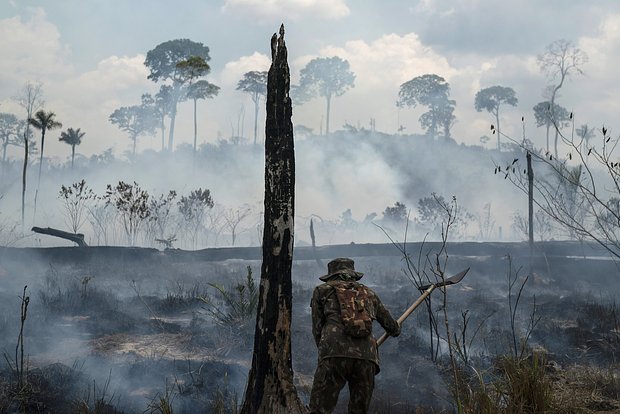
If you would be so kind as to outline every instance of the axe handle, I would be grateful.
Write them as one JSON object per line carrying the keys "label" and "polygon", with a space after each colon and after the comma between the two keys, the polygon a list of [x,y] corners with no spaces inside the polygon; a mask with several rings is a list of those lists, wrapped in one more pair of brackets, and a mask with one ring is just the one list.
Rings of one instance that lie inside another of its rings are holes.
{"label": "axe handle", "polygon": [[[436,285],[432,285],[427,289],[426,289],[422,295],[401,315],[397,321],[400,327],[402,324],[410,315],[425,299],[435,289]],[[388,334],[384,333],[377,341],[377,348],[388,338]]]}

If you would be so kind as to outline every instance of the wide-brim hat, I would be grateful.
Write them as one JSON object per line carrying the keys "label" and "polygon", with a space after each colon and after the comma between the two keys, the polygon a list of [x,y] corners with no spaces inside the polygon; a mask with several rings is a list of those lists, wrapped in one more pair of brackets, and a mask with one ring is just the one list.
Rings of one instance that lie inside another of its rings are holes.
{"label": "wide-brim hat", "polygon": [[363,273],[355,271],[354,264],[354,260],[347,258],[338,258],[333,260],[328,263],[328,274],[319,277],[319,280],[326,281],[336,275],[343,274],[354,280],[359,280],[363,277]]}

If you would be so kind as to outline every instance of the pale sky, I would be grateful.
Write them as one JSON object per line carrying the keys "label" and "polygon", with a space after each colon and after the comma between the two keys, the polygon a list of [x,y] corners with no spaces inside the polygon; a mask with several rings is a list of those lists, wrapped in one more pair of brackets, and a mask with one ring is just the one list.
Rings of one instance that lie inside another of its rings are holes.
{"label": "pale sky", "polygon": [[[489,135],[490,115],[474,111],[474,96],[479,89],[497,84],[515,89],[520,105],[503,109],[502,121],[503,131],[520,138],[522,114],[526,119],[528,137],[541,146],[544,132],[535,128],[531,107],[543,100],[542,93],[548,82],[537,66],[536,58],[553,40],[570,39],[590,57],[583,69],[586,75],[571,78],[563,88],[557,102],[575,113],[576,122],[598,127],[604,124],[613,132],[620,130],[616,117],[620,110],[618,96],[620,80],[620,2],[615,0],[587,1],[553,0],[408,0],[188,0],[177,2],[155,0],[0,0],[0,111],[24,115],[12,99],[27,80],[42,81],[46,102],[45,109],[56,113],[64,128],[80,128],[87,133],[77,152],[88,156],[112,147],[117,155],[132,147],[126,135],[108,122],[108,116],[117,107],[139,104],[142,92],[156,93],[160,86],[147,79],[148,71],[143,64],[146,53],[164,41],[185,37],[210,47],[212,71],[206,79],[222,88],[219,97],[199,103],[199,142],[216,142],[218,135],[228,138],[240,119],[244,119],[243,132],[248,139],[252,136],[253,108],[250,97],[234,90],[237,82],[246,71],[268,69],[270,36],[284,21],[293,83],[298,79],[300,69],[312,58],[338,56],[348,60],[356,75],[355,88],[332,101],[331,130],[341,129],[344,123],[368,127],[370,118],[375,118],[378,131],[395,134],[399,118],[407,133],[421,133],[418,108],[398,111],[395,105],[400,84],[417,76],[432,72],[444,77],[451,85],[457,119],[452,136],[459,142],[478,145],[480,136]],[[319,131],[324,113],[324,102],[318,99],[294,108],[294,121]],[[192,103],[180,103],[175,144],[193,142]],[[64,160],[69,154],[69,147],[57,141],[60,131],[51,131],[46,153]],[[138,151],[161,146],[158,135],[139,139]]]}

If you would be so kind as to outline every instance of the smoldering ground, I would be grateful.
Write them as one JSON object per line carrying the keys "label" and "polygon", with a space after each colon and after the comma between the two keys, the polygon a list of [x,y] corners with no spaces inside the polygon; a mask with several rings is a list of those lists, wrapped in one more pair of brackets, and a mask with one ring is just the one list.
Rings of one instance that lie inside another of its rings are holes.
{"label": "smoldering ground", "polygon": [[[231,412],[234,400],[242,397],[252,352],[253,316],[236,314],[231,306],[243,303],[240,294],[249,290],[247,265],[252,270],[251,279],[256,281],[260,265],[258,261],[231,260],[216,263],[199,259],[179,261],[171,254],[149,250],[147,258],[136,251],[112,262],[103,248],[83,260],[75,260],[80,249],[69,249],[74,257],[59,250],[42,256],[36,250],[4,249],[0,253],[3,275],[1,312],[2,348],[9,362],[14,358],[20,323],[19,307],[24,283],[31,302],[24,326],[24,349],[28,362],[32,401],[31,410],[67,412],[84,403],[93,408],[98,401],[120,412],[159,412],[163,400],[169,402],[176,412]],[[461,283],[447,289],[447,309],[451,331],[466,342],[466,365],[482,372],[491,369],[494,360],[512,352],[515,337],[519,348],[537,349],[562,370],[576,363],[603,368],[612,366],[620,351],[614,300],[615,265],[609,260],[594,260],[605,253],[591,245],[586,245],[589,258],[556,255],[563,242],[544,242],[539,248],[547,254],[533,262],[533,274],[527,281],[515,313],[515,328],[510,325],[510,300],[514,308],[518,288],[524,280],[529,263],[520,244],[480,244],[478,257],[471,256],[463,243],[448,244],[448,275],[471,265],[471,272]],[[429,306],[439,323],[439,339],[429,328],[429,314],[423,305],[404,325],[401,336],[389,339],[381,348],[382,370],[378,377],[372,412],[413,412],[414,408],[451,410],[452,392],[443,321],[442,292],[436,291]],[[293,360],[297,386],[303,400],[307,401],[316,362],[316,348],[312,339],[309,303],[312,290],[325,270],[312,260],[296,261],[293,268]],[[365,273],[363,281],[374,289],[393,315],[398,315],[420,295],[406,271],[402,257],[396,248],[392,256],[356,257],[356,268]],[[8,366],[3,369],[3,393],[14,378]],[[524,343],[532,313],[540,319]],[[564,243],[563,250],[580,250],[579,244]],[[226,301],[216,286],[221,286],[234,301]],[[342,411],[346,405],[346,391],[337,410]],[[509,294],[510,278],[518,282]],[[463,327],[463,312],[468,316],[468,327]],[[422,254],[432,256],[431,244]],[[212,313],[217,308],[224,314]]]}
{"label": "smoldering ground", "polygon": [[[455,195],[460,205],[471,217],[468,230],[461,236],[467,239],[479,239],[479,225],[474,218],[481,214],[485,205],[489,205],[494,227],[488,236],[497,240],[502,226],[504,240],[521,237],[511,232],[512,218],[516,211],[525,210],[526,200],[514,187],[493,174],[494,162],[501,163],[523,154],[503,153],[459,145],[449,140],[435,140],[420,136],[395,136],[367,131],[349,132],[339,131],[328,137],[310,137],[296,142],[297,166],[296,221],[298,242],[309,242],[308,228],[310,218],[314,218],[318,244],[361,242],[385,242],[385,236],[372,222],[394,227],[380,221],[386,208],[400,201],[411,213],[411,221],[417,219],[418,201],[434,192],[448,200]],[[153,221],[145,220],[139,230],[137,245],[162,247],[153,239],[175,235],[178,240],[174,246],[188,249],[232,245],[230,225],[240,217],[235,245],[260,245],[261,238],[264,159],[262,147],[222,139],[217,145],[204,145],[194,158],[190,148],[182,147],[172,154],[147,151],[129,159],[119,159],[108,153],[78,159],[73,171],[65,164],[46,159],[41,184],[37,187],[37,178],[29,176],[26,195],[25,229],[35,226],[68,229],[66,210],[59,193],[61,185],[68,186],[83,179],[98,197],[104,196],[107,184],[114,186],[120,181],[137,185],[149,193],[151,201],[175,191],[177,196],[169,205],[171,212],[167,224],[155,234]],[[67,243],[52,238],[29,235],[26,240],[18,240],[7,233],[21,221],[21,164],[14,160],[4,171],[0,219],[3,223],[5,243],[28,246],[66,245]],[[105,209],[103,200],[90,200],[84,210],[83,221],[79,228],[91,245],[123,245],[128,243],[115,208]],[[206,209],[202,223],[184,221],[176,207],[181,198],[200,188],[209,189],[215,206]],[[429,230],[410,227],[410,238],[422,238]],[[405,227],[399,225],[390,235],[401,238]],[[192,240],[191,232],[200,226],[199,240]]]}
{"label": "smoldering ground", "polygon": [[[33,386],[29,394],[7,393],[8,411],[28,397],[39,406],[62,412],[83,404],[93,407],[98,402],[125,412],[156,412],[169,402],[177,412],[226,412],[243,394],[252,349],[253,317],[249,312],[248,264],[255,282],[261,265],[256,261],[207,262],[184,251],[98,248],[80,257],[78,249],[4,249],[0,258],[1,334],[7,361],[2,378],[3,392],[12,390],[20,323],[20,297],[26,284],[31,301],[24,327],[24,347]],[[296,242],[299,247],[310,242],[309,223],[312,218],[317,244],[383,242],[402,240],[408,227],[407,240],[440,240],[441,222],[424,222],[417,207],[435,191],[449,200],[453,194],[471,217],[449,241],[486,240],[463,253],[450,253],[448,273],[470,266],[473,270],[463,284],[447,290],[450,327],[467,342],[467,366],[490,371],[497,356],[514,353],[515,337],[519,350],[534,309],[542,317],[526,342],[559,364],[590,363],[603,367],[618,356],[614,297],[614,261],[585,258],[607,256],[587,244],[559,242],[535,261],[511,328],[509,307],[514,305],[515,291],[508,295],[508,274],[521,283],[530,269],[522,249],[496,242],[503,226],[503,239],[521,237],[510,230],[514,213],[526,209],[526,198],[492,169],[524,155],[516,150],[502,153],[419,136],[390,136],[365,130],[297,140]],[[104,154],[78,160],[74,170],[60,163],[46,162],[34,213],[35,179],[30,179],[26,199],[26,230],[32,225],[67,228],[67,217],[58,196],[59,187],[84,179],[99,196],[118,181],[135,182],[155,197],[174,189],[177,194],[167,226],[156,231],[155,222],[144,221],[137,234],[135,245],[163,247],[153,239],[173,235],[178,239],[171,245],[189,250],[232,245],[231,229],[221,217],[247,208],[251,211],[238,226],[235,246],[259,246],[262,235],[263,149],[232,140],[202,147],[196,157],[185,147],[171,154],[147,152],[125,160]],[[445,332],[430,333],[428,311],[423,307],[414,314],[398,339],[390,339],[381,349],[382,367],[373,404],[375,412],[409,412],[415,407],[450,409],[452,401]],[[294,262],[293,359],[299,392],[306,402],[317,360],[311,334],[309,304],[312,289],[325,269],[311,260]],[[366,274],[365,280],[397,316],[420,294],[406,274],[402,255],[395,249],[390,257],[355,256],[357,267]],[[17,246],[68,245],[65,241],[44,236],[20,237],[20,164],[15,161],[6,167],[2,200],[3,240]],[[117,211],[95,199],[80,229],[91,246],[129,244]],[[215,204],[200,223],[183,222],[178,213],[178,199],[199,188],[210,190]],[[399,200],[410,210],[409,220],[391,220],[384,213]],[[475,217],[485,204],[490,204],[490,220],[484,233]],[[435,292],[430,309],[437,322],[442,320],[441,292]],[[420,255],[423,264],[436,250],[409,250],[411,257]],[[95,208],[109,209],[94,222]],[[509,267],[508,254],[514,255],[513,267]],[[558,231],[545,237],[564,237]]]}

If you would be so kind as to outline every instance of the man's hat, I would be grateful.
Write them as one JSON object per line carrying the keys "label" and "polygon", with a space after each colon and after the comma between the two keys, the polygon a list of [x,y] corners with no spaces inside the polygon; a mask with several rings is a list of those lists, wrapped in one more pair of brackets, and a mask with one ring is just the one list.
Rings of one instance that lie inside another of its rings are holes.
{"label": "man's hat", "polygon": [[323,276],[319,277],[320,280],[325,281],[336,275],[341,274],[348,276],[352,279],[357,281],[363,277],[363,273],[355,271],[354,266],[354,260],[347,258],[338,258],[333,260],[328,263],[328,274]]}

